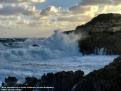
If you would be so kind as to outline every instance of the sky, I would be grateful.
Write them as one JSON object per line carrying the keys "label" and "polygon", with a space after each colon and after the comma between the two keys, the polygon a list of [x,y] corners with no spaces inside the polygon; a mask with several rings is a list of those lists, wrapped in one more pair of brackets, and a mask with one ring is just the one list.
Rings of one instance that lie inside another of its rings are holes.
{"label": "sky", "polygon": [[89,21],[94,17],[102,13],[121,13],[121,0],[0,0],[0,37],[3,38],[8,37],[6,38],[21,37],[32,37],[30,38],[39,37],[47,37],[51,35],[55,30],[64,31],[73,30],[79,25],[84,24]]}

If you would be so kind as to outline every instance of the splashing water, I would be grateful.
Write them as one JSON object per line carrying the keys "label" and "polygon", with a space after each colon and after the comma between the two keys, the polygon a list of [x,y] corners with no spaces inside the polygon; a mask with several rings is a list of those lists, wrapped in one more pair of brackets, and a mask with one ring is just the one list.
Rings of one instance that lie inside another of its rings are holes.
{"label": "splashing water", "polygon": [[75,56],[80,55],[78,48],[77,50],[78,46],[78,45],[76,41],[72,36],[64,34],[60,32],[55,32],[55,34],[53,34],[50,38],[43,40],[41,40],[36,43],[36,47],[31,45],[35,45],[34,40],[32,41],[33,40],[28,40],[23,43],[21,43],[25,45],[21,48],[10,48],[2,50],[0,50],[0,58],[1,58],[5,60],[43,60],[52,59],[66,57],[71,56]]}
{"label": "splashing water", "polygon": [[[46,39],[40,40],[42,39],[29,39],[23,42],[16,42],[12,48],[10,47],[6,47],[1,44],[0,53],[0,78],[1,82],[6,76],[12,75],[17,77],[21,79],[25,77],[26,76],[33,76],[40,77],[45,73],[52,72],[56,72],[66,70],[64,71],[73,70],[77,70],[82,69],[86,74],[95,69],[98,69],[109,63],[113,61],[113,59],[117,56],[109,56],[103,55],[97,56],[99,55],[86,56],[82,56],[78,48],[78,42],[77,42],[80,37],[77,36],[73,34],[67,35],[60,32],[55,32],[52,36]],[[103,53],[102,52],[102,50],[98,52],[100,52],[99,54]]]}

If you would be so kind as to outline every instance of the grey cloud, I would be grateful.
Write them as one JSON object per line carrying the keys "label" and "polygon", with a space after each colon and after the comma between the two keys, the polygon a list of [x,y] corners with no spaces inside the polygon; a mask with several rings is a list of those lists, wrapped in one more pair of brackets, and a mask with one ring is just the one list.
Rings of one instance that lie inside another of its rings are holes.
{"label": "grey cloud", "polygon": [[104,4],[115,4],[113,5],[117,4],[121,4],[121,0],[82,0],[80,4],[81,5],[91,5]]}
{"label": "grey cloud", "polygon": [[31,0],[31,1],[36,3],[39,2],[41,3],[47,1],[45,0]]}
{"label": "grey cloud", "polygon": [[42,0],[0,0],[0,3],[12,3],[25,2],[30,2],[31,1],[35,2],[44,1]]}
{"label": "grey cloud", "polygon": [[71,23],[74,22],[84,22],[89,20],[90,18],[91,17],[87,15],[83,15],[79,14],[80,15],[74,15],[68,16],[70,15],[58,17],[58,19],[56,20],[63,22],[61,21],[66,21]]}
{"label": "grey cloud", "polygon": [[89,11],[90,9],[90,7],[88,6],[83,6],[79,5],[77,6],[71,7],[69,10],[73,13],[84,13],[85,11]]}
{"label": "grey cloud", "polygon": [[44,9],[39,13],[42,15],[49,15],[52,14],[50,15],[57,14],[59,11],[59,9],[54,6],[50,6]]}
{"label": "grey cloud", "polygon": [[19,1],[15,0],[0,0],[0,3],[17,3]]}
{"label": "grey cloud", "polygon": [[24,8],[17,6],[3,6],[3,8],[0,8],[0,15],[12,15],[17,14],[21,12],[24,12],[25,11]]}

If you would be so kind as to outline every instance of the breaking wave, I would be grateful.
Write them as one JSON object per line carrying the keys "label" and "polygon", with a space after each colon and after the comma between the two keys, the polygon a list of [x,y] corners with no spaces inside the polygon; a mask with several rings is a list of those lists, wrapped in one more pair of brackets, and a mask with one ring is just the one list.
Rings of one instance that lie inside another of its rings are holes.
{"label": "breaking wave", "polygon": [[77,42],[80,37],[76,35],[72,34],[67,35],[61,32],[57,32],[57,30],[52,36],[46,39],[28,39],[22,42],[18,41],[8,44],[10,43],[3,45],[1,42],[0,47],[0,80],[2,81],[6,76],[10,76],[12,75],[17,77],[21,79],[25,77],[26,76],[34,76],[39,77],[43,75],[45,73],[52,72],[56,72],[66,70],[64,71],[73,70],[77,70],[82,69],[86,74],[93,70],[98,69],[111,62],[116,56],[110,56],[102,55],[103,53],[103,49],[97,51],[99,55],[92,55],[84,56],[79,52],[78,43],[79,42]]}
{"label": "breaking wave", "polygon": [[[60,32],[55,32],[51,37],[43,40],[39,39],[41,40],[35,40],[29,39],[24,42],[12,44],[15,45],[14,48],[7,48],[7,49],[3,47],[5,49],[0,50],[0,58],[1,58],[5,60],[26,60],[24,59],[29,60],[43,60],[59,58],[71,56],[75,56],[80,55],[78,47],[77,39],[72,37],[74,36],[72,35],[67,35]],[[17,47],[19,46],[19,48],[15,48]]]}

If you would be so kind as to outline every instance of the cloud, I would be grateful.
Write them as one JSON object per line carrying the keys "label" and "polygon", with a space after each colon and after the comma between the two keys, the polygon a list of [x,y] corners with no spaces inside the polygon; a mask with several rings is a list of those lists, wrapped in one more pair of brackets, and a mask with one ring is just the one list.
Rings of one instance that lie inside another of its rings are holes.
{"label": "cloud", "polygon": [[[76,26],[83,24],[87,22],[97,15],[101,13],[112,13],[110,12],[117,13],[121,13],[121,8],[120,0],[114,0],[116,1],[110,0],[83,0],[78,4],[72,2],[75,2],[75,0],[71,0],[66,2],[66,4],[61,3],[66,1],[62,0],[0,0],[0,33],[2,34],[0,37],[5,36],[3,37],[8,36],[26,37],[30,36],[28,37],[38,36],[36,37],[43,36],[50,36],[48,35],[52,34],[53,30],[59,29],[64,31],[67,30],[71,30],[75,29]],[[63,6],[64,5],[68,7],[61,7],[59,6]],[[41,8],[42,4],[45,7]],[[73,5],[69,5],[71,4],[69,2],[73,3]],[[39,8],[37,7],[39,4]]]}
{"label": "cloud", "polygon": [[49,14],[53,15],[51,14],[57,14],[59,12],[59,8],[57,8],[54,6],[50,6],[44,9],[39,13],[42,15],[51,15]]}
{"label": "cloud", "polygon": [[37,2],[42,3],[46,1],[47,0],[31,0],[32,2],[39,3]]}
{"label": "cloud", "polygon": [[107,5],[112,4],[113,5],[117,4],[121,4],[121,0],[82,0],[80,4],[81,5],[95,5],[99,4],[97,5],[102,4]]}
{"label": "cloud", "polygon": [[12,5],[8,6],[1,6],[0,11],[0,15],[12,15],[17,14],[21,12],[25,11],[23,8],[16,5]]}
{"label": "cloud", "polygon": [[15,0],[0,0],[0,3],[17,3],[19,1]]}
{"label": "cloud", "polygon": [[91,8],[89,6],[85,6],[77,5],[78,6],[74,6],[69,9],[72,13],[84,13],[85,11],[89,11]]}
{"label": "cloud", "polygon": [[98,11],[100,12],[98,13],[121,13],[121,4],[117,5],[116,6],[114,5],[109,5],[103,6],[103,9]]}
{"label": "cloud", "polygon": [[42,3],[46,1],[47,0],[0,0],[0,3],[12,3],[25,2],[29,2]]}

